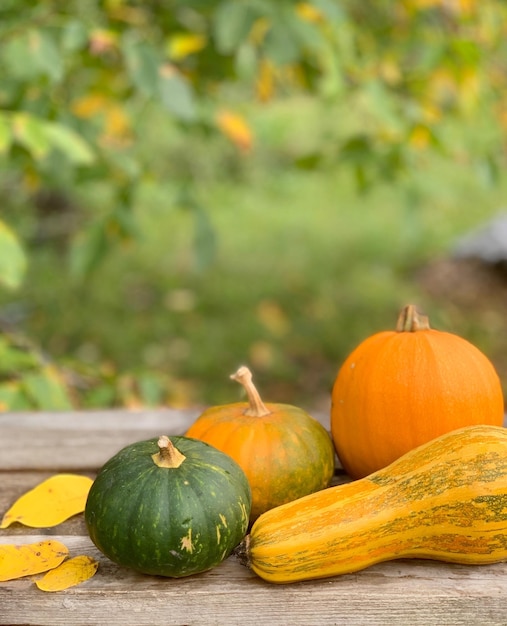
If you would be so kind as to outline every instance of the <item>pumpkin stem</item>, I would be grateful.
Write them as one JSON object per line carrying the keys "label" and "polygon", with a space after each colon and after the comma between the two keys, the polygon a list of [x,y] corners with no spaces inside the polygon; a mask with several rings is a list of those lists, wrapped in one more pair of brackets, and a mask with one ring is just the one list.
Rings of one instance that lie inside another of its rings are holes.
{"label": "pumpkin stem", "polygon": [[152,455],[153,462],[159,467],[170,468],[176,468],[180,466],[186,458],[173,444],[167,436],[163,435],[158,440],[157,444],[159,448],[159,452]]}
{"label": "pumpkin stem", "polygon": [[250,406],[244,413],[245,415],[257,417],[261,417],[270,413],[272,413],[263,402],[257,390],[252,381],[252,374],[248,367],[242,365],[236,372],[229,377],[244,386]]}
{"label": "pumpkin stem", "polygon": [[240,564],[246,567],[251,568],[251,561],[249,549],[250,547],[250,535],[246,535],[243,540],[239,543],[233,551],[233,555],[239,560]]}
{"label": "pumpkin stem", "polygon": [[430,330],[429,319],[427,316],[418,313],[415,305],[409,304],[402,309],[398,318],[396,329],[397,332],[413,332],[421,330]]}

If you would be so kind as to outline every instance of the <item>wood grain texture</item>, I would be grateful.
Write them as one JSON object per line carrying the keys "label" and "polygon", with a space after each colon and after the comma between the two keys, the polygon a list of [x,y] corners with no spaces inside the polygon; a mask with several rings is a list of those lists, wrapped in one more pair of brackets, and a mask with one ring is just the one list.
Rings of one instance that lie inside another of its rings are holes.
{"label": "wood grain texture", "polygon": [[[115,626],[154,625],[225,625],[232,624],[255,625],[261,624],[284,625],[370,624],[437,625],[442,626],[490,624],[505,626],[507,618],[505,595],[507,591],[507,564],[473,567],[439,564],[428,561],[392,562],[375,566],[358,573],[325,580],[285,585],[271,585],[257,578],[232,557],[216,568],[206,573],[181,579],[167,579],[142,575],[116,566],[99,554],[88,538],[62,535],[54,536],[69,547],[70,555],[86,554],[97,558],[100,563],[97,575],[84,584],[56,594],[45,594],[37,589],[32,580],[23,579],[0,584],[0,624],[37,624],[50,626],[88,624]],[[24,535],[14,538],[3,538],[3,542],[21,543],[45,539],[40,535]]]}
{"label": "wood grain texture", "polygon": [[[86,554],[97,558],[100,564],[96,576],[80,585],[62,592],[46,593],[38,590],[31,578],[0,583],[0,625],[61,626],[145,626],[259,626],[326,626],[330,625],[375,626],[507,626],[507,563],[483,566],[466,566],[419,560],[394,561],[377,565],[354,574],[287,585],[273,585],[258,578],[232,556],[210,572],[181,579],[167,579],[142,575],[117,566],[99,553],[88,538],[82,515],[77,515],[54,528],[30,529],[17,524],[0,531],[0,543],[30,543],[52,536],[69,546],[71,556]],[[161,434],[182,434],[199,412],[166,410],[141,412],[115,411],[55,414],[0,414],[0,516],[23,493],[56,472],[73,471],[93,477],[100,466],[121,447],[137,440]],[[338,472],[336,482],[348,479]]]}
{"label": "wood grain texture", "polygon": [[[191,424],[203,410],[197,408],[184,410],[166,409],[129,411],[119,410],[76,412],[4,413],[0,413],[0,470],[40,470],[95,471],[124,446],[137,441],[162,435],[183,435]],[[329,416],[315,413],[315,418],[329,428]]]}

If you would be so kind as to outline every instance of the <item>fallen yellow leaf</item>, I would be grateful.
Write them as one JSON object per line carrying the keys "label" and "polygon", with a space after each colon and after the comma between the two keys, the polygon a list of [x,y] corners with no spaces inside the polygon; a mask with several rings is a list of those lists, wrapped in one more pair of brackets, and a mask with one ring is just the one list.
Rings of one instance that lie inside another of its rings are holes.
{"label": "fallen yellow leaf", "polygon": [[35,581],[35,583],[40,590],[48,592],[60,591],[79,584],[93,577],[97,570],[99,565],[98,561],[86,555],[80,555],[66,561],[45,574],[41,579]]}
{"label": "fallen yellow leaf", "polygon": [[37,543],[16,545],[6,544],[0,545],[0,581],[2,582],[47,571],[56,567],[65,559],[68,554],[68,550],[66,546],[60,542],[55,540],[48,540]]}
{"label": "fallen yellow leaf", "polygon": [[43,528],[56,526],[72,516],[84,511],[87,495],[93,482],[91,478],[85,476],[70,474],[57,474],[44,481],[20,497],[5,514],[0,524],[0,528],[6,528],[15,521],[32,528]]}

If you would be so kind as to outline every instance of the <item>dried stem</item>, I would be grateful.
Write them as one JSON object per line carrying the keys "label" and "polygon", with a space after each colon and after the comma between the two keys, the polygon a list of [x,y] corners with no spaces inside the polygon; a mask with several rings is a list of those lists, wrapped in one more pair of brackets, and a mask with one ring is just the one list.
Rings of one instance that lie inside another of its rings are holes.
{"label": "dried stem", "polygon": [[174,469],[180,466],[186,458],[173,444],[167,436],[163,435],[159,439],[157,443],[159,450],[158,452],[152,455],[152,459],[157,466],[161,467]]}
{"label": "dried stem", "polygon": [[250,544],[250,535],[246,535],[244,538],[233,551],[233,555],[239,560],[240,564],[246,567],[251,568],[251,562],[249,550]]}
{"label": "dried stem", "polygon": [[430,328],[428,317],[417,312],[415,305],[410,304],[403,308],[398,318],[396,329],[397,332],[414,332],[422,330],[429,330]]}
{"label": "dried stem", "polygon": [[248,367],[244,366],[241,366],[236,373],[230,376],[230,378],[240,383],[246,391],[250,407],[245,411],[245,415],[257,417],[261,417],[267,415],[271,412],[263,402],[255,386],[252,381],[252,374]]}

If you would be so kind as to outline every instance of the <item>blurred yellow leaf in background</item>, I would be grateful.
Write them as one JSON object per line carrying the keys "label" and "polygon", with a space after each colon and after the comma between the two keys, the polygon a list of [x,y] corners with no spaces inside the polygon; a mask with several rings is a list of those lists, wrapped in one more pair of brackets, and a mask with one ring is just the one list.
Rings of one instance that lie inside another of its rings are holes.
{"label": "blurred yellow leaf in background", "polygon": [[238,149],[243,152],[248,152],[251,150],[253,143],[253,134],[245,119],[240,115],[236,113],[226,110],[218,112],[216,119],[217,126],[224,135],[233,142]]}
{"label": "blurred yellow leaf in background", "polygon": [[192,54],[198,52],[206,46],[207,40],[205,36],[194,33],[179,33],[181,34],[176,34],[169,38],[167,45],[167,51],[171,59],[175,61],[183,59]]}
{"label": "blurred yellow leaf in background", "polygon": [[72,111],[77,118],[88,120],[101,116],[104,133],[103,139],[121,139],[126,137],[129,133],[131,129],[131,119],[124,107],[114,99],[110,98],[103,94],[93,92],[76,99],[72,104]]}
{"label": "blurred yellow leaf in background", "polygon": [[108,100],[103,94],[97,93],[90,93],[81,97],[73,102],[72,107],[72,112],[78,117],[82,119],[90,119],[106,109]]}
{"label": "blurred yellow leaf in background", "polygon": [[13,545],[15,544],[0,545],[0,581],[7,581],[47,571],[56,567],[61,564],[68,554],[68,550],[66,546],[60,542],[55,540],[49,540],[31,544]]}
{"label": "blurred yellow leaf in background", "polygon": [[417,124],[419,125],[414,126],[410,133],[409,138],[409,143],[414,149],[422,150],[428,147],[430,143],[432,138],[431,133],[428,127],[421,124]]}
{"label": "blurred yellow leaf in background", "polygon": [[35,581],[36,586],[42,591],[53,592],[64,590],[77,585],[93,577],[97,570],[99,565],[98,561],[86,555],[81,555],[72,558],[64,562],[57,567],[49,571],[40,579]]}
{"label": "blurred yellow leaf in background", "polygon": [[32,528],[42,528],[55,526],[84,510],[88,493],[93,482],[91,478],[85,476],[70,474],[57,474],[44,481],[20,497],[5,514],[0,525],[0,528],[6,528],[15,521]]}
{"label": "blurred yellow leaf in background", "polygon": [[259,68],[256,80],[256,94],[260,102],[268,102],[273,98],[275,90],[275,70],[273,65],[268,59],[262,59],[259,64]]}
{"label": "blurred yellow leaf in background", "polygon": [[300,2],[296,4],[295,10],[298,17],[304,21],[311,23],[322,23],[325,19],[323,14],[317,7],[312,4],[308,2]]}

